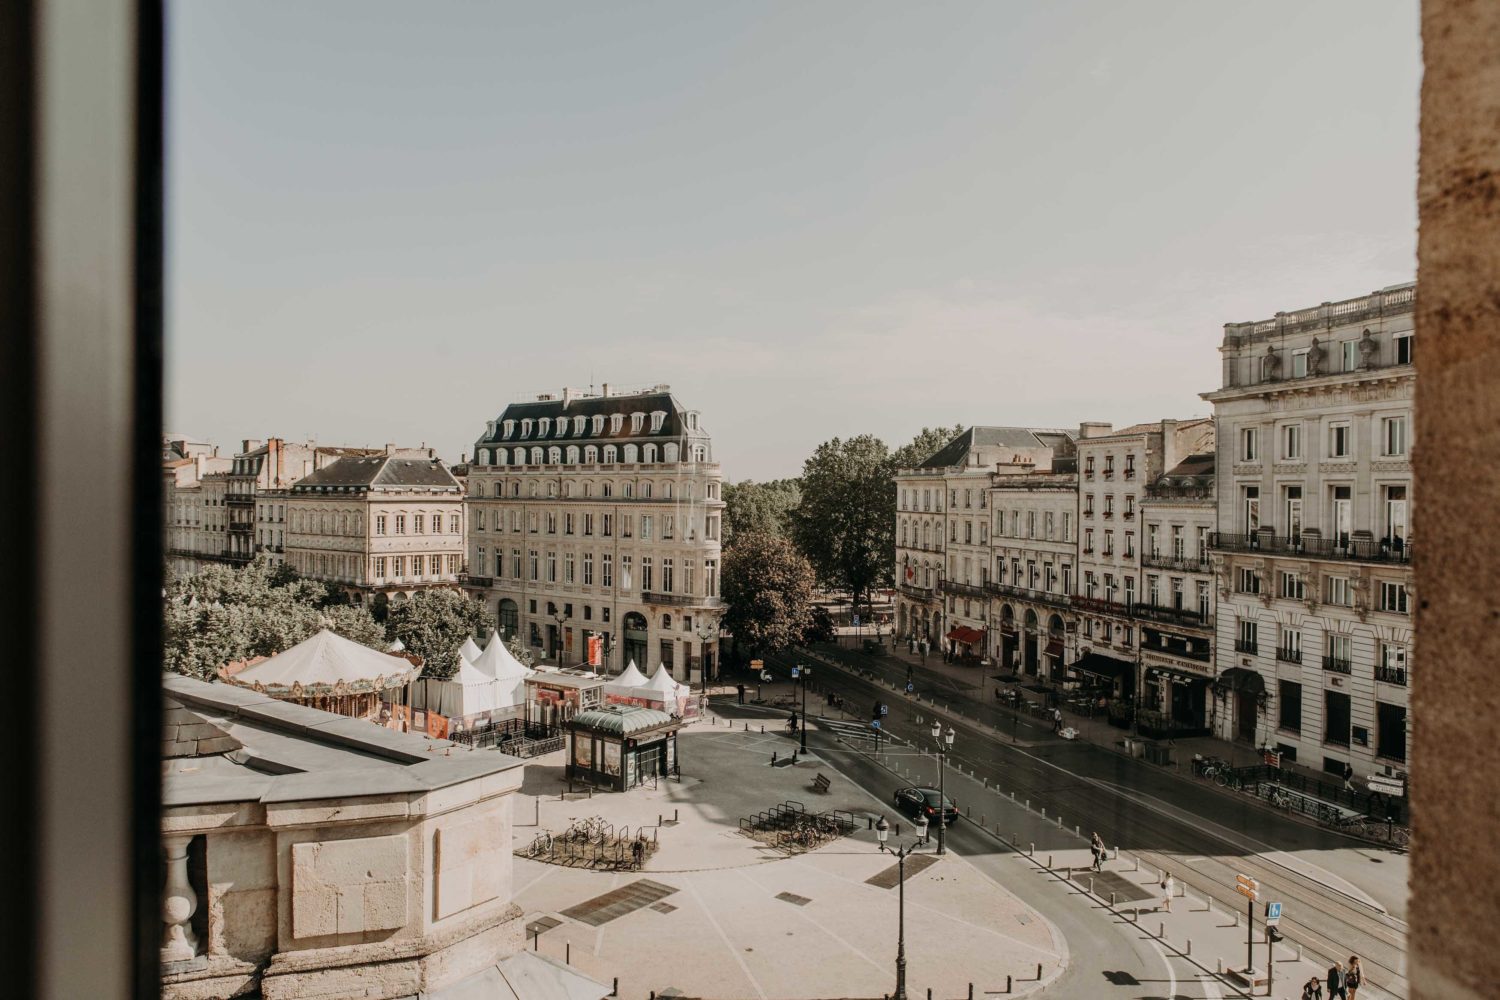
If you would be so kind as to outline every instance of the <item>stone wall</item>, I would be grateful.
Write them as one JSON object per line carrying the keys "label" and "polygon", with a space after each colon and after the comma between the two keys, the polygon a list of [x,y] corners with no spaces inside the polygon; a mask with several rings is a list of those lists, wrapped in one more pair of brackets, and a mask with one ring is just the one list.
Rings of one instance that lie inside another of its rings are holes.
{"label": "stone wall", "polygon": [[1495,849],[1495,832],[1500,822],[1500,773],[1494,768],[1494,724],[1500,716],[1500,690],[1494,667],[1500,660],[1500,545],[1495,515],[1500,496],[1500,253],[1500,5],[1488,0],[1425,0],[1422,15],[1425,72],[1422,84],[1417,317],[1418,364],[1417,413],[1421,436],[1415,451],[1415,475],[1423,491],[1414,512],[1418,613],[1412,778],[1413,832],[1410,981],[1417,1000],[1493,997],[1500,979],[1500,949],[1495,948],[1500,855]]}

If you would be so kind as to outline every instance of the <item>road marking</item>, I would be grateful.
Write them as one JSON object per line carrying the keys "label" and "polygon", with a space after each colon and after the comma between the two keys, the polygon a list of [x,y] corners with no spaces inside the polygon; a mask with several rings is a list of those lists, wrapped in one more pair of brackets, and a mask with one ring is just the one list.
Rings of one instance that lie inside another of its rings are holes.
{"label": "road marking", "polygon": [[744,961],[740,953],[734,946],[708,906],[704,902],[693,880],[688,882],[687,891],[693,895],[707,921],[712,927],[747,978],[760,1000],[767,1000],[766,994]]}

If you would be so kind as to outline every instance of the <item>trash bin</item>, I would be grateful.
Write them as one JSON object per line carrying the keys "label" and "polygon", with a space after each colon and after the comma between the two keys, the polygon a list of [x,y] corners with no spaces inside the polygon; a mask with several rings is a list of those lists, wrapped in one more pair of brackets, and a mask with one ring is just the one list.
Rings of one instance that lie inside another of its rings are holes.
{"label": "trash bin", "polygon": [[1128,756],[1139,758],[1143,755],[1145,746],[1144,741],[1130,737],[1125,737],[1122,742],[1125,750]]}
{"label": "trash bin", "polygon": [[1172,747],[1168,744],[1157,742],[1148,742],[1145,747],[1145,757],[1148,762],[1163,766],[1170,766],[1172,762]]}

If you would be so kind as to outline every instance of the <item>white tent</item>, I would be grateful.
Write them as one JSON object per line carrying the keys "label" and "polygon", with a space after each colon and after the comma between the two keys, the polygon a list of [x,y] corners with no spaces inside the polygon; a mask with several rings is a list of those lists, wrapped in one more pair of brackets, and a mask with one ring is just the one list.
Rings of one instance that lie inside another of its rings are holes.
{"label": "white tent", "polygon": [[478,658],[481,652],[480,647],[476,644],[471,636],[466,639],[459,650],[460,655],[463,660],[472,663]]}
{"label": "white tent", "polygon": [[646,683],[637,688],[632,696],[662,703],[665,710],[670,713],[680,715],[684,714],[690,691],[687,685],[681,684],[674,679],[663,664],[659,664],[657,669]]}
{"label": "white tent", "polygon": [[635,697],[639,695],[638,689],[647,683],[645,675],[640,672],[632,659],[628,664],[626,669],[604,686],[604,696]]}
{"label": "white tent", "polygon": [[461,718],[489,711],[499,707],[497,681],[462,658],[458,670],[452,677],[444,681],[429,681],[427,687],[427,708],[450,718]]}
{"label": "white tent", "polygon": [[510,707],[524,703],[526,695],[524,679],[531,673],[509,650],[500,634],[496,632],[491,638],[487,646],[472,662],[474,668],[491,679],[495,684],[497,707]]}
{"label": "white tent", "polygon": [[422,670],[404,657],[378,651],[323,629],[308,639],[270,658],[235,672],[222,671],[221,675],[229,683],[267,692],[275,696],[289,694],[293,696],[372,691],[403,685],[420,675]]}

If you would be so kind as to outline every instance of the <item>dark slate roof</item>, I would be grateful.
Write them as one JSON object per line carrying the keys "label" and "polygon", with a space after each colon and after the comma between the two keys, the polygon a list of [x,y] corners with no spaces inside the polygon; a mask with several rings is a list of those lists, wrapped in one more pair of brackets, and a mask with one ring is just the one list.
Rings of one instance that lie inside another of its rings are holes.
{"label": "dark slate roof", "polygon": [[1070,440],[1076,436],[1075,432],[1056,429],[1037,429],[1017,427],[973,426],[954,438],[920,464],[919,468],[947,468],[965,464],[965,456],[976,447],[996,447],[1022,449],[1037,448],[1057,448],[1063,438]]}
{"label": "dark slate roof", "polygon": [[294,492],[309,492],[321,487],[417,487],[461,489],[460,485],[440,460],[380,456],[342,457],[326,467],[303,478],[292,487]]}
{"label": "dark slate roof", "polygon": [[1188,456],[1165,474],[1167,478],[1188,477],[1210,477],[1214,475],[1215,469],[1215,452],[1206,452]]}
{"label": "dark slate roof", "polygon": [[[567,444],[582,440],[619,439],[646,437],[667,438],[682,436],[687,431],[683,415],[687,412],[669,391],[645,393],[573,397],[566,401],[561,398],[509,404],[496,422],[496,430],[493,436],[481,436],[478,445],[495,444],[505,446]],[[570,426],[568,435],[558,437],[554,432],[540,438],[534,431],[529,437],[520,438],[519,423],[524,419],[588,417],[621,414],[627,417],[636,412],[648,413],[664,411],[667,415],[660,430],[651,433],[649,418],[638,434],[632,434],[629,419],[624,421],[619,431],[612,434],[608,420],[598,435],[592,433],[591,421],[586,421],[582,434],[573,434]],[[503,438],[505,420],[516,420],[517,428],[510,438]]]}
{"label": "dark slate roof", "polygon": [[603,708],[581,712],[571,720],[571,726],[576,729],[585,729],[608,734],[624,736],[672,724],[675,720],[665,712],[638,706],[611,705]]}

